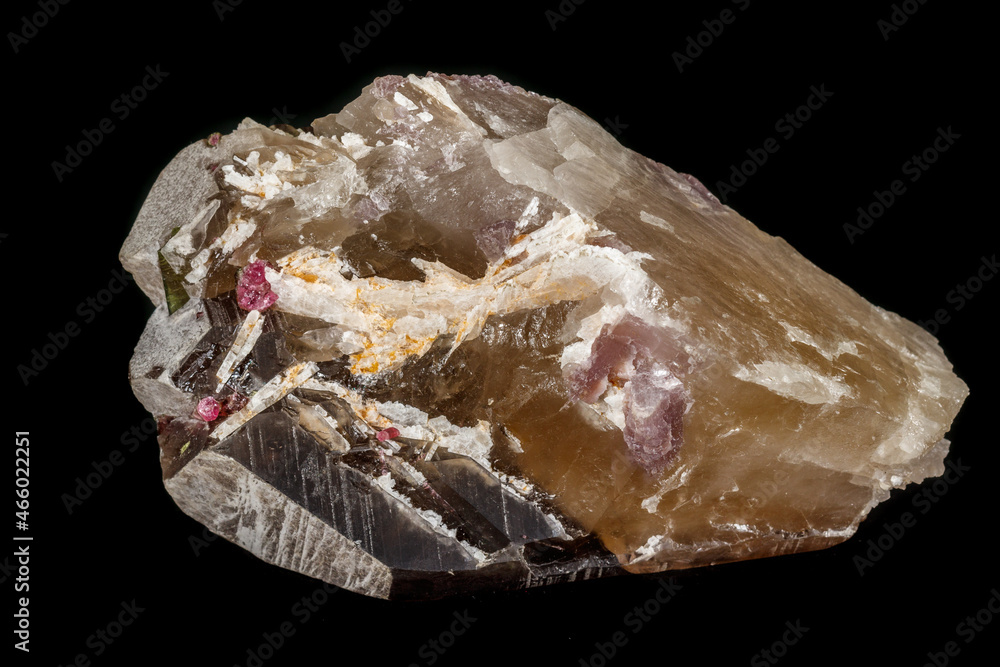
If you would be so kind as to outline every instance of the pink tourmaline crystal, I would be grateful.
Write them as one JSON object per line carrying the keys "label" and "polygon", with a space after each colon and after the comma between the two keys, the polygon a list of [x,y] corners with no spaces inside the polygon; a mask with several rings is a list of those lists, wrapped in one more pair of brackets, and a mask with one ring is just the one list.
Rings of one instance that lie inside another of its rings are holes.
{"label": "pink tourmaline crystal", "polygon": [[377,433],[377,439],[380,441],[390,440],[399,437],[400,433],[398,429],[394,427],[390,427],[381,431]]}
{"label": "pink tourmaline crystal", "polygon": [[220,413],[223,416],[227,416],[240,410],[245,406],[248,401],[248,397],[238,392],[234,391],[229,395],[224,398],[220,404]]}
{"label": "pink tourmaline crystal", "polygon": [[262,311],[268,308],[277,301],[277,294],[271,290],[271,284],[266,280],[265,273],[266,261],[258,260],[247,265],[242,271],[237,288],[238,307],[248,311],[255,310]]}
{"label": "pink tourmaline crystal", "polygon": [[206,396],[199,401],[196,410],[198,416],[208,423],[218,418],[221,407],[218,401],[214,398],[210,396]]}
{"label": "pink tourmaline crystal", "polygon": [[682,382],[675,373],[688,370],[683,360],[683,347],[667,331],[654,329],[633,316],[627,316],[616,325],[605,325],[592,346],[588,365],[569,374],[570,397],[591,404],[596,403],[612,383],[623,386],[624,440],[636,462],[652,475],[660,474],[675,458],[684,441],[682,419],[687,408],[689,396]]}
{"label": "pink tourmaline crystal", "polygon": [[495,261],[502,257],[516,229],[516,221],[511,219],[501,219],[483,226],[475,235],[477,245],[489,261]]}

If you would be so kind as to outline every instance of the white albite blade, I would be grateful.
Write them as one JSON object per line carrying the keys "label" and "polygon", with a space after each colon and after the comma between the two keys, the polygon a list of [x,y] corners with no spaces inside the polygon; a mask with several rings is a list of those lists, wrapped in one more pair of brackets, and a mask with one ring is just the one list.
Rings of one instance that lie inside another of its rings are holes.
{"label": "white albite blade", "polygon": [[231,415],[218,425],[211,435],[213,439],[220,441],[232,434],[262,411],[274,404],[288,393],[308,380],[319,370],[314,362],[304,362],[291,366],[279,375],[273,378],[250,397],[246,405],[239,411]]}
{"label": "white albite blade", "polygon": [[263,330],[263,324],[260,311],[253,310],[248,313],[236,335],[233,343],[223,360],[216,374],[218,381],[216,392],[220,392],[230,378],[234,367],[241,363],[252,350]]}

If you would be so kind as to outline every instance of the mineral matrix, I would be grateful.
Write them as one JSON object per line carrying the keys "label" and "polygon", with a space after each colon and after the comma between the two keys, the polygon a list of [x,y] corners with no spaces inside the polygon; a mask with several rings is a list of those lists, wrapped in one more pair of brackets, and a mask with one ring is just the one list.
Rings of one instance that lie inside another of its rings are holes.
{"label": "mineral matrix", "polygon": [[128,369],[136,396],[158,419],[164,485],[183,511],[264,560],[370,596],[425,599],[478,589],[523,587],[630,572],[654,572],[824,548],[846,539],[888,491],[944,472],[945,434],[967,393],[932,336],[914,324],[869,303],[777,238],[769,236],[717,200],[698,180],[630,151],[576,108],[487,76],[382,76],[342,110],[301,129],[243,121],[234,132],[190,145],[169,163],[153,187],[119,256],[156,307]]}

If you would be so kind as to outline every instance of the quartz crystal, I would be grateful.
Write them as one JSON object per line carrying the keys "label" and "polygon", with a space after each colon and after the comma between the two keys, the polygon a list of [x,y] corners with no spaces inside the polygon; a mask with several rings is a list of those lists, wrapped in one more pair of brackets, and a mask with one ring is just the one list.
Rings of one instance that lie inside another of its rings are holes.
{"label": "quartz crystal", "polygon": [[156,307],[130,361],[135,396],[157,417],[164,484],[182,511],[264,560],[370,596],[425,599],[479,589],[517,588],[622,573],[648,573],[824,548],[849,538],[869,511],[896,489],[942,473],[949,443],[943,438],[967,393],[934,338],[912,322],[877,307],[717,200],[699,181],[627,149],[579,109],[487,76],[380,77],[342,110],[301,129],[243,121],[235,131],[192,144],[177,155],[156,181],[119,255]]}

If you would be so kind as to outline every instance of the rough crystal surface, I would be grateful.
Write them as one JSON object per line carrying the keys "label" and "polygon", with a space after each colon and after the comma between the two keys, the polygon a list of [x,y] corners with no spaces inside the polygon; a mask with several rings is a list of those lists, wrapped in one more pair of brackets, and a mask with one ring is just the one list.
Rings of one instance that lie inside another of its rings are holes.
{"label": "rough crystal surface", "polygon": [[184,512],[266,560],[375,597],[433,597],[480,588],[519,587],[628,572],[652,572],[823,548],[846,539],[888,491],[942,473],[949,427],[967,393],[931,334],[876,306],[719,202],[699,181],[629,150],[578,109],[490,77],[429,75],[378,78],[339,113],[319,118],[305,129],[268,128],[247,119],[234,131],[187,147],[168,165],[156,182],[120,254],[123,263],[156,306],[129,367],[135,395],[159,420],[165,486]]}

